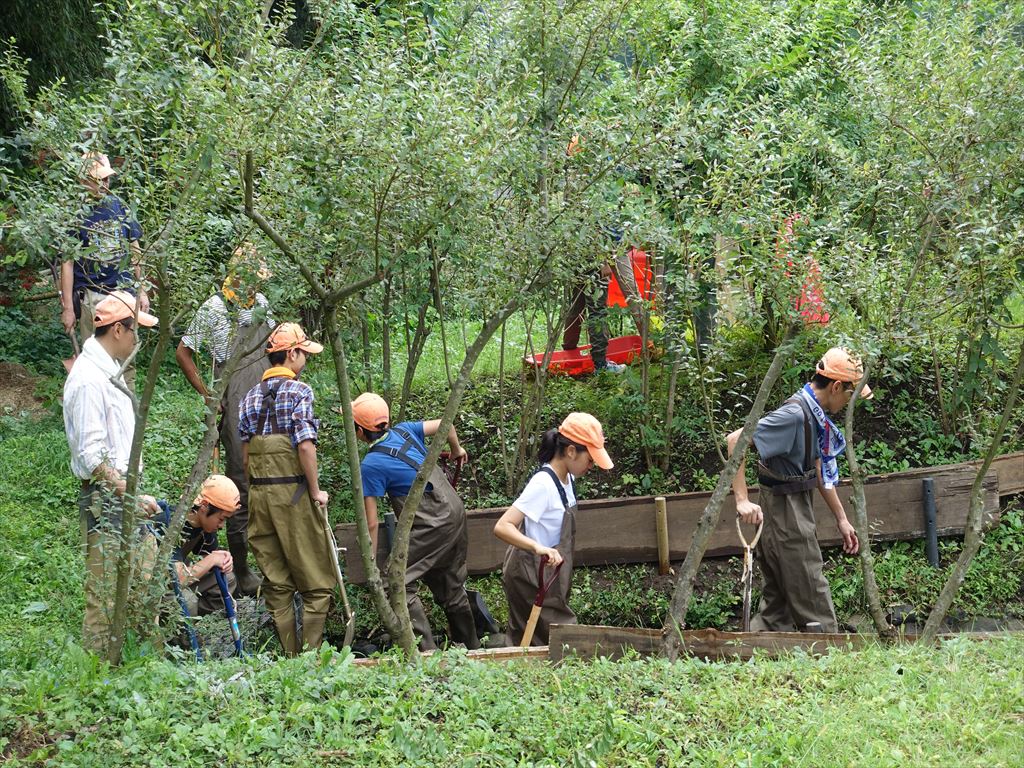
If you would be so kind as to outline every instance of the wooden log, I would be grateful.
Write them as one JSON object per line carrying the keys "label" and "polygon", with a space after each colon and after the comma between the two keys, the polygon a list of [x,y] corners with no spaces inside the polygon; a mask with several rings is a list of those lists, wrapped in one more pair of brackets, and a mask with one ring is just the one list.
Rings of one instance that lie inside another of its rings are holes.
{"label": "wooden log", "polygon": [[657,536],[659,571],[659,575],[667,575],[671,569],[666,501],[665,497],[659,495],[655,500],[656,531]]}
{"label": "wooden log", "polygon": [[[922,479],[927,476],[934,477],[938,535],[943,536],[963,534],[976,464],[965,463],[869,477],[864,486],[871,521],[873,542],[921,538],[925,532]],[[651,496],[580,501],[573,563],[578,566],[591,566],[658,561],[658,539],[656,527],[650,525]],[[504,507],[467,512],[469,543],[467,567],[470,574],[481,575],[500,569],[507,546],[493,535],[493,525],[504,512]],[[711,492],[666,495],[666,516],[669,550],[676,559],[684,557]],[[1015,492],[1024,492],[1024,451],[997,459],[985,480],[985,506],[988,526],[998,519],[998,500],[1004,481]],[[741,550],[734,529],[735,505],[730,495],[723,508],[720,521],[711,539],[705,556],[737,555]],[[335,528],[340,547],[345,548],[345,576],[351,583],[362,584],[365,580],[354,524],[343,524]],[[828,548],[842,543],[835,521],[817,492],[814,497],[819,544]],[[837,492],[849,510],[850,483],[844,480]],[[383,536],[377,562],[384,563]]]}
{"label": "wooden log", "polygon": [[[683,644],[687,655],[710,660],[748,660],[756,654],[773,658],[798,649],[813,655],[824,655],[830,648],[859,649],[881,642],[875,634],[820,634],[789,632],[724,632],[713,629],[683,631]],[[550,633],[549,655],[550,661],[560,661],[566,657],[593,658],[601,657],[617,659],[632,651],[642,656],[660,656],[662,649],[662,630],[579,625],[552,625]],[[965,638],[980,640],[1022,634],[1010,631],[950,633],[941,635],[936,639]],[[903,635],[898,642],[917,642],[918,635]]]}

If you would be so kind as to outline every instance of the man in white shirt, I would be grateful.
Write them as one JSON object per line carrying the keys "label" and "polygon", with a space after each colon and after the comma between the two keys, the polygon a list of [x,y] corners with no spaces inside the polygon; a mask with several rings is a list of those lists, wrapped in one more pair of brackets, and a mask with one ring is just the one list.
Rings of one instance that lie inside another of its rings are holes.
{"label": "man in white shirt", "polygon": [[[85,612],[83,623],[83,646],[90,650],[101,651],[108,637],[113,605],[113,586],[116,573],[116,558],[127,472],[135,424],[134,408],[130,397],[112,382],[117,377],[122,386],[125,380],[117,375],[122,365],[136,345],[136,324],[150,328],[157,324],[157,318],[145,312],[136,312],[135,297],[123,291],[115,291],[96,305],[93,316],[94,334],[86,340],[64,386],[63,401],[65,427],[70,450],[72,471],[81,482],[79,509],[86,549]],[[139,503],[151,514],[159,510],[152,496],[139,496]]]}
{"label": "man in white shirt", "polygon": [[269,366],[265,352],[266,341],[275,325],[270,316],[266,297],[256,289],[271,276],[260,260],[254,246],[247,242],[237,248],[228,265],[228,274],[219,292],[210,297],[202,304],[190,323],[176,350],[176,361],[194,389],[208,401],[211,393],[198,371],[194,355],[203,351],[212,358],[214,378],[219,379],[225,364],[237,345],[244,344],[244,351],[227,385],[220,404],[219,435],[224,451],[224,474],[231,478],[239,489],[241,504],[237,512],[227,520],[228,547],[234,562],[238,595],[256,595],[262,581],[250,569],[248,563],[248,481],[243,461],[242,444],[238,428],[240,402],[250,390],[261,382],[263,374]]}

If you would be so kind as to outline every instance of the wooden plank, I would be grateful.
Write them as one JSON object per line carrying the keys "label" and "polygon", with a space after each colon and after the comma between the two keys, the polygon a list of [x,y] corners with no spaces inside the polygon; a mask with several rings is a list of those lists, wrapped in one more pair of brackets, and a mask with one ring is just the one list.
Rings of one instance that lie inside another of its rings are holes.
{"label": "wooden plank", "polygon": [[1024,451],[1001,456],[994,459],[992,467],[997,473],[999,480],[999,496],[1006,496],[1024,493]]}
{"label": "wooden plank", "polygon": [[[879,638],[872,634],[819,634],[788,632],[724,632],[713,629],[685,630],[682,634],[685,653],[691,656],[713,660],[732,659],[747,660],[758,654],[769,657],[775,657],[798,649],[813,655],[822,655],[831,648],[858,649],[880,642]],[[557,662],[569,656],[584,658],[602,657],[616,659],[631,651],[643,656],[660,656],[662,649],[662,630],[579,625],[552,625],[550,633],[549,659]],[[956,637],[981,640],[1022,633],[1009,632],[972,632],[939,634],[937,640]],[[902,635],[897,642],[917,642],[917,635]]]}
{"label": "wooden plank", "polygon": [[[976,464],[960,464],[868,477],[864,490],[872,523],[872,540],[881,541],[918,538],[924,535],[922,479],[931,476],[935,481],[938,535],[954,535],[963,533]],[[658,562],[658,551],[654,496],[581,501],[578,514],[574,562],[579,566]],[[467,512],[469,543],[467,569],[474,576],[499,570],[507,547],[493,535],[493,525],[504,512],[504,507]],[[697,492],[666,496],[670,551],[673,560],[681,560],[686,554],[701,515],[712,493]],[[1024,482],[1024,452],[999,458],[985,479],[987,525],[997,520],[1002,477],[1013,489]],[[723,507],[720,521],[709,542],[707,556],[733,555],[740,551],[734,528],[735,507],[731,495]],[[353,524],[342,524],[335,528],[340,547],[346,548],[345,575],[355,585],[366,582]],[[818,494],[814,494],[819,544],[833,547],[841,541],[833,517]],[[837,490],[846,508],[850,509],[850,483],[845,480]],[[384,549],[380,549],[377,562],[384,562]]]}
{"label": "wooden plank", "polygon": [[[498,663],[523,660],[534,661],[547,661],[549,657],[549,646],[537,646],[523,649],[517,646],[474,650],[466,652],[466,657],[471,660]],[[376,666],[386,660],[379,657],[359,658],[354,660],[354,664],[358,666]],[[428,651],[421,654],[425,657],[432,655],[438,651]]]}

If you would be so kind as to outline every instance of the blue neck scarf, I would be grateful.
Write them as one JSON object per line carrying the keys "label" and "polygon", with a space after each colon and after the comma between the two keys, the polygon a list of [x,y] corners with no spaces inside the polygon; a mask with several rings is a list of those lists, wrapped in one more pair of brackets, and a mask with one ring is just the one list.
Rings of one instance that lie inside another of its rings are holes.
{"label": "blue neck scarf", "polygon": [[816,421],[818,439],[821,456],[822,481],[825,488],[834,488],[839,481],[839,472],[836,458],[846,449],[846,442],[844,436],[835,424],[825,413],[809,384],[805,384],[803,388],[797,393],[808,405]]}

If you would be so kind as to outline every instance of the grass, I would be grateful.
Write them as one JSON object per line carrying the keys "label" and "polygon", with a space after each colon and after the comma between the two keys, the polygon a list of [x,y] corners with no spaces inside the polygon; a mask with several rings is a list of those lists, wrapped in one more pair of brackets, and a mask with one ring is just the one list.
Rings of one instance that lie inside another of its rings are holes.
{"label": "grass", "polygon": [[905,765],[1018,766],[1024,730],[1024,674],[1019,663],[1024,641],[1016,637],[981,643],[957,640],[933,649],[920,647],[872,648],[814,658],[798,653],[780,660],[722,664],[688,660],[673,664],[657,660],[570,662],[554,667],[536,663],[484,664],[466,662],[455,652],[426,661],[418,669],[391,662],[375,668],[355,668],[348,653],[329,650],[282,662],[259,658],[198,666],[151,659],[134,660],[115,672],[72,650],[53,665],[22,672],[0,672],[0,748],[12,766],[224,765],[535,766],[900,766]]}

